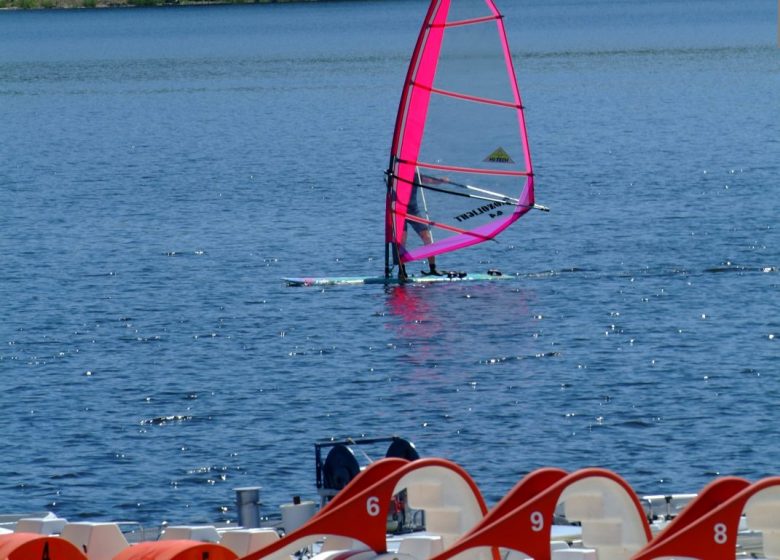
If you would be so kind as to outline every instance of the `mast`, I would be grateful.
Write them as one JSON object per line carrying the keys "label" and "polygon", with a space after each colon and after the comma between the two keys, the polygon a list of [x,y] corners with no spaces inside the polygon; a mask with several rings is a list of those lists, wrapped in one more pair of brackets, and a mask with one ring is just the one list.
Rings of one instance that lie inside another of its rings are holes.
{"label": "mast", "polygon": [[[420,60],[420,54],[424,45],[431,19],[441,0],[431,0],[425,17],[417,38],[407,71],[397,113],[392,142],[388,167],[386,174],[387,193],[386,198],[385,265],[385,277],[390,278],[395,263],[401,264],[399,250],[397,230],[398,224],[394,217],[395,193],[395,183],[393,179],[396,167],[396,156],[404,124],[404,118],[408,103],[415,72]],[[444,0],[448,5],[450,0]]]}

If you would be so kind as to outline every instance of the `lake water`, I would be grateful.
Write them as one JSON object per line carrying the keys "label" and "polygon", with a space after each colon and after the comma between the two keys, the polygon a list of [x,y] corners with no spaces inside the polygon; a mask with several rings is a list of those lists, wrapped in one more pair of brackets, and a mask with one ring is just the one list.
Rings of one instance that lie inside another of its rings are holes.
{"label": "lake water", "polygon": [[537,201],[552,208],[551,214],[530,213],[496,242],[440,258],[443,268],[519,272],[519,281],[465,285],[296,289],[283,286],[282,276],[382,274],[384,176],[401,82],[427,4],[421,0],[374,1],[194,8],[0,12],[0,328],[1,413],[0,511],[54,511],[71,519],[206,522],[235,520],[234,487],[263,485],[264,512],[274,511],[294,494],[315,499],[313,441],[330,437],[402,435],[414,441],[422,455],[451,458],[472,473],[490,504],[498,500],[526,471],[548,465],[570,469],[598,465],[618,471],[639,492],[696,491],[720,473],[756,478],[780,473],[780,228],[780,51],[776,44],[777,15],[773,1],[503,0],[503,8],[524,101],[537,177]]}

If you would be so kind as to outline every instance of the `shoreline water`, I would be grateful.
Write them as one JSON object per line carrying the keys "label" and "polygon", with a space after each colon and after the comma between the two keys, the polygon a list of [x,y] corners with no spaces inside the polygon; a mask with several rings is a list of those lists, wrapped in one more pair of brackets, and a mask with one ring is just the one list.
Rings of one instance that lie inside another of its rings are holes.
{"label": "shoreline water", "polygon": [[[555,211],[532,216],[504,241],[446,257],[446,269],[489,268],[533,274],[521,282],[392,289],[374,287],[295,291],[282,285],[281,277],[308,274],[362,275],[377,271],[383,251],[384,170],[401,88],[426,1],[352,1],[251,7],[8,11],[0,15],[2,152],[0,241],[4,321],[0,322],[0,370],[8,372],[2,397],[5,460],[0,495],[6,511],[51,511],[74,521],[132,519],[145,525],[223,523],[234,517],[233,488],[260,485],[270,512],[290,500],[290,491],[314,497],[312,442],[333,437],[404,433],[429,455],[447,457],[472,472],[487,501],[495,504],[517,481],[519,473],[551,464],[569,471],[594,464],[613,469],[644,495],[698,490],[720,473],[756,479],[778,472],[780,448],[748,443],[778,441],[776,371],[780,327],[767,294],[778,293],[778,200],[770,195],[780,169],[771,154],[779,136],[774,13],[760,0],[702,0],[664,5],[612,0],[592,5],[564,0],[502,1],[528,120],[541,202]],[[502,141],[488,143],[483,158]]]}

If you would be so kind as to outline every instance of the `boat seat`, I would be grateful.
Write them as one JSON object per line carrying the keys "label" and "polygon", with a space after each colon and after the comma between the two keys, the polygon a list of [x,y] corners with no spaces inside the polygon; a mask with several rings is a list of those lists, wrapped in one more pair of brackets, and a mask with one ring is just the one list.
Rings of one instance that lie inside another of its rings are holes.
{"label": "boat seat", "polygon": [[768,489],[758,494],[748,501],[744,509],[746,526],[751,530],[762,532],[763,550],[765,557],[772,559],[780,558],[780,500],[776,489]]}
{"label": "boat seat", "polygon": [[221,544],[234,552],[241,557],[260,549],[279,539],[278,533],[273,528],[252,528],[250,529],[241,529],[226,531],[221,533]]}
{"label": "boat seat", "polygon": [[762,533],[763,555],[768,559],[780,559],[780,532],[776,531],[766,531]]}
{"label": "boat seat", "polygon": [[375,554],[373,558],[369,559],[355,559],[358,560],[416,560],[415,558],[404,554],[401,554],[397,552],[387,552],[379,554]]}
{"label": "boat seat", "polygon": [[61,537],[71,543],[84,552],[89,560],[111,560],[124,549],[128,547],[128,542],[116,523],[82,522],[67,523],[62,529]]}
{"label": "boat seat", "polygon": [[400,543],[398,550],[399,554],[406,554],[420,560],[426,560],[433,557],[443,551],[443,540],[441,536],[433,535],[416,535],[403,538]]}
{"label": "boat seat", "polygon": [[201,525],[199,526],[170,526],[166,527],[160,536],[160,540],[187,540],[201,542],[219,543],[221,539],[219,534],[214,526]]}
{"label": "boat seat", "polygon": [[567,498],[564,504],[565,517],[570,520],[584,521],[591,519],[602,519],[604,515],[604,499],[602,494],[597,492],[585,493],[584,492],[572,495]]}
{"label": "boat seat", "polygon": [[311,558],[311,560],[374,560],[377,555],[375,551],[366,549],[349,549],[347,550],[336,550],[322,551]]}
{"label": "boat seat", "polygon": [[775,531],[780,530],[780,501],[765,501],[753,503],[749,502],[744,509],[747,525],[751,530],[760,531]]}
{"label": "boat seat", "polygon": [[552,551],[552,555],[551,560],[600,560],[596,550],[591,548],[567,548],[565,549],[560,549]]}
{"label": "boat seat", "polygon": [[425,517],[426,529],[431,533],[437,534],[448,533],[462,533],[461,522],[461,509],[456,507],[429,507],[425,509]]}
{"label": "boat seat", "polygon": [[608,560],[628,558],[645,546],[649,537],[646,516],[633,492],[625,481],[608,472],[590,471],[586,469],[583,476],[567,486],[559,497],[559,502],[563,501],[565,516],[570,521],[577,521],[581,523],[581,539],[583,549],[596,549],[599,560]]}
{"label": "boat seat", "polygon": [[582,541],[589,547],[611,546],[620,544],[622,540],[622,521],[615,519],[604,519],[600,520],[588,520],[582,521]]}
{"label": "boat seat", "polygon": [[502,560],[532,560],[528,555],[522,552],[511,549],[507,549],[502,556]]}
{"label": "boat seat", "polygon": [[[507,549],[502,556],[502,560],[531,560],[527,554],[511,549]],[[567,542],[563,541],[551,541],[550,543],[551,557],[558,550],[568,550],[569,546]]]}
{"label": "boat seat", "polygon": [[344,537],[339,535],[329,535],[325,537],[321,550],[321,552],[325,552],[337,550],[362,550],[367,549],[366,545],[361,542],[348,537]]}
{"label": "boat seat", "polygon": [[410,506],[415,509],[426,509],[441,505],[442,501],[442,484],[430,482],[417,482],[411,483],[407,486],[407,501]]}
{"label": "boat seat", "polygon": [[33,533],[43,535],[49,535],[61,533],[64,527],[68,522],[67,519],[54,517],[44,517],[42,518],[24,518],[19,520],[16,525],[15,532]]}

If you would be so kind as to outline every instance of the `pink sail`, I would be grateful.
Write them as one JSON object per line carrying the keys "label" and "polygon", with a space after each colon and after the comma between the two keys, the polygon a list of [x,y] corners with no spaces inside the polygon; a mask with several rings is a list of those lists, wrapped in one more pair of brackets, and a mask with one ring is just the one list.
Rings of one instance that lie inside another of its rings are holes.
{"label": "pink sail", "polygon": [[386,225],[386,277],[392,274],[392,266],[463,248],[492,239],[534,206],[533,171],[521,100],[502,17],[492,0],[431,0],[410,63],[403,89],[393,138],[387,180]]}

